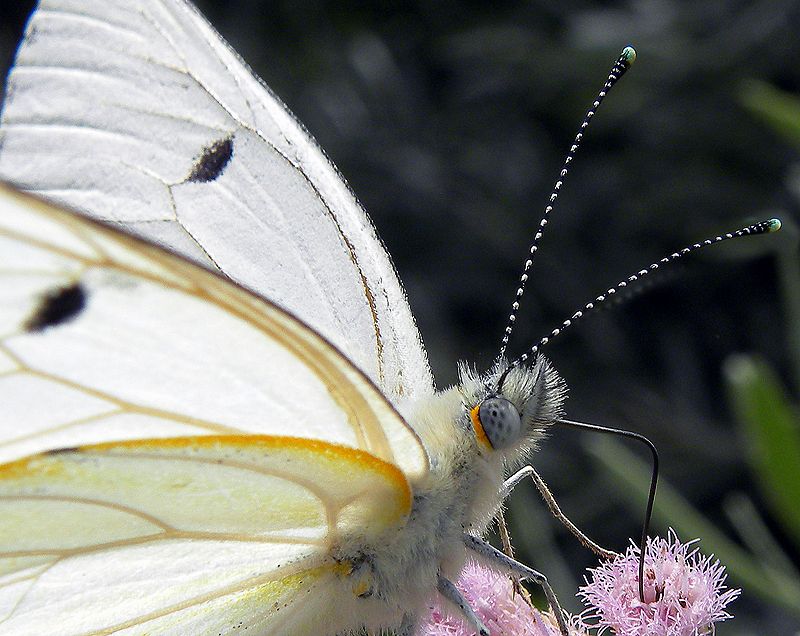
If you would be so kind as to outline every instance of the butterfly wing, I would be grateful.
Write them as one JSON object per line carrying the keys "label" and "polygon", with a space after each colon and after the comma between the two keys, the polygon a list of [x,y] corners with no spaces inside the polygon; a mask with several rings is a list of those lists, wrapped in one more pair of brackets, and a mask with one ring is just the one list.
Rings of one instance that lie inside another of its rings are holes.
{"label": "butterfly wing", "polygon": [[59,633],[225,633],[239,624],[259,633],[307,634],[348,627],[354,619],[352,588],[344,584],[348,565],[335,561],[332,550],[355,537],[368,541],[403,524],[412,502],[406,475],[424,475],[428,458],[415,435],[370,381],[325,340],[283,310],[212,273],[150,245],[2,186],[0,192],[0,446],[0,597],[0,632],[20,634],[52,633],[57,616]]}
{"label": "butterfly wing", "polygon": [[31,18],[9,80],[0,133],[0,175],[21,187],[125,227],[214,269],[281,305],[318,330],[362,370],[397,404],[432,392],[433,384],[424,349],[397,276],[368,218],[339,174],[301,125],[191,5],[180,0],[108,1],[44,0]]}
{"label": "butterfly wing", "polygon": [[287,312],[216,275],[160,249],[3,187],[0,220],[0,374],[2,397],[0,462],[46,450],[123,439],[204,435],[253,434],[300,437],[358,448],[401,468],[412,478],[427,472],[427,457],[421,442],[376,387],[329,343]]}
{"label": "butterfly wing", "polygon": [[[104,444],[40,455],[0,466],[0,632],[11,634],[46,634],[140,633],[215,634],[246,628],[257,634],[320,634],[353,626],[354,619],[336,610],[353,605],[352,585],[346,584],[348,567],[331,559],[332,546],[357,534],[373,540],[382,531],[403,522],[410,506],[410,492],[401,470],[366,453],[319,442],[289,438],[252,436],[210,436]],[[328,615],[324,627],[319,614]]]}

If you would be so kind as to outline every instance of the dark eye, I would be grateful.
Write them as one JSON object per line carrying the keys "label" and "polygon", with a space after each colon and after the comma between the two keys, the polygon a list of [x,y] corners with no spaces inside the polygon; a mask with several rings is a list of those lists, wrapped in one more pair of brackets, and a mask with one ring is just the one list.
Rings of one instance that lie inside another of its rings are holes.
{"label": "dark eye", "polygon": [[479,415],[480,423],[493,449],[500,449],[508,446],[518,440],[521,430],[521,417],[516,407],[508,400],[502,397],[494,396],[486,399],[480,404]]}

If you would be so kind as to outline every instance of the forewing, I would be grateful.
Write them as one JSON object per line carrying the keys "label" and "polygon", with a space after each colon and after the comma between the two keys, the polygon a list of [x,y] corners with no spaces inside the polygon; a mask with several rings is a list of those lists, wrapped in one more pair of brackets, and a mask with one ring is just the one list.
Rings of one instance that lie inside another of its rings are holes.
{"label": "forewing", "polygon": [[0,466],[0,632],[11,634],[217,634],[237,632],[298,635],[333,633],[357,626],[360,617],[350,610],[354,597],[347,564],[333,560],[333,549],[354,540],[376,541],[380,534],[403,524],[410,508],[410,491],[401,470],[364,452],[296,438],[249,436],[213,436],[105,444],[47,453]]}
{"label": "forewing", "polygon": [[19,634],[215,634],[236,633],[307,635],[347,630],[360,622],[348,562],[337,560],[337,552],[361,542],[380,545],[382,533],[400,531],[411,508],[408,476],[425,474],[428,463],[420,443],[376,387],[330,344],[286,312],[218,276],[155,247],[0,185],[0,446],[0,633]]}
{"label": "forewing", "polygon": [[0,462],[51,449],[123,439],[245,433],[303,437],[362,449],[416,477],[427,472],[427,456],[416,435],[372,383],[325,340],[285,311],[216,275],[163,250],[1,186],[0,191],[0,404]]}
{"label": "forewing", "polygon": [[106,1],[45,0],[31,19],[9,80],[0,133],[0,175],[22,187],[136,231],[226,275],[296,314],[335,344],[397,404],[431,393],[433,383],[424,350],[398,278],[368,218],[339,174],[288,110],[253,74],[196,10],[181,0]]}

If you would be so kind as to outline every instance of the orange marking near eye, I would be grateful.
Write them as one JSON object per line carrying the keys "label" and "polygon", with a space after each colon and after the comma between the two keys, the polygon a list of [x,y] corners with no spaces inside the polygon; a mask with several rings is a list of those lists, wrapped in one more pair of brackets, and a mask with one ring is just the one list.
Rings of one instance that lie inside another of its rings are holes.
{"label": "orange marking near eye", "polygon": [[493,449],[492,445],[485,432],[479,418],[480,403],[470,410],[470,415],[477,440],[488,449]]}

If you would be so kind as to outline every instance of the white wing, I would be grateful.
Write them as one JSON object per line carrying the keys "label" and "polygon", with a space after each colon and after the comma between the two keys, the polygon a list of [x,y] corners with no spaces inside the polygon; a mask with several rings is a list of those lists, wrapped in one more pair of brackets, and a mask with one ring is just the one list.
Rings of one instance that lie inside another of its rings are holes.
{"label": "white wing", "polygon": [[216,275],[157,248],[0,186],[0,548],[0,634],[217,634],[248,629],[247,633],[307,635],[345,631],[361,620],[347,564],[333,553],[354,536],[377,544],[380,534],[401,528],[412,506],[408,478],[426,474],[427,458],[416,436],[371,382],[327,342],[286,312]]}
{"label": "white wing", "polygon": [[288,313],[218,276],[155,247],[2,187],[0,214],[0,404],[0,462],[45,450],[122,439],[218,434],[290,435],[355,447],[398,466],[412,478],[427,473],[427,456],[417,437],[376,387],[331,345]]}
{"label": "white wing", "polygon": [[348,579],[349,564],[335,561],[333,551],[354,535],[372,540],[406,520],[411,497],[401,471],[367,454],[330,445],[291,438],[251,436],[217,436],[100,445],[32,457],[0,468],[0,632],[13,635],[138,633],[215,635],[245,630],[258,636],[332,634],[356,627],[364,617]]}
{"label": "white wing", "polygon": [[425,353],[397,276],[364,211],[337,172],[303,128],[192,6],[180,0],[103,1],[43,0],[31,19],[9,80],[0,133],[0,175],[24,188],[123,226],[211,267],[216,267],[232,279],[283,306],[314,327],[344,352],[397,404],[432,392],[432,380]]}

